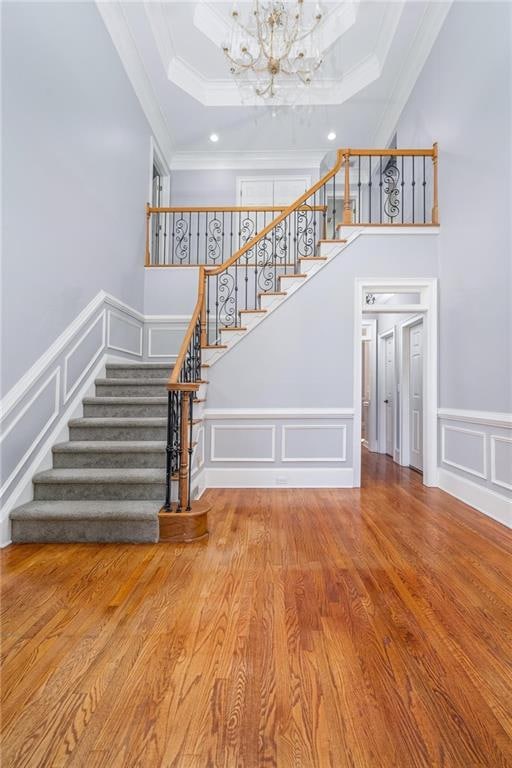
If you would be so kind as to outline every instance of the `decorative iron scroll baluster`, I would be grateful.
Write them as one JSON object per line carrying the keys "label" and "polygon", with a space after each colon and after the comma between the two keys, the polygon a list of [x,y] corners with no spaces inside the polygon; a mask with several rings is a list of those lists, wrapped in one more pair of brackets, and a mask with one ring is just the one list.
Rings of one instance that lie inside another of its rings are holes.
{"label": "decorative iron scroll baluster", "polygon": [[400,173],[396,163],[396,157],[391,156],[387,164],[384,173],[384,178],[385,182],[384,191],[386,198],[384,204],[384,211],[392,223],[394,219],[400,214],[400,195],[398,185],[400,177]]}
{"label": "decorative iron scroll baluster", "polygon": [[404,189],[405,185],[404,164],[404,157],[402,154],[401,163],[401,192],[402,190],[401,201],[402,215],[401,220],[404,224],[405,206]]}
{"label": "decorative iron scroll baluster", "polygon": [[303,205],[297,213],[297,251],[298,257],[310,257],[314,255],[315,247],[315,242],[314,229],[312,225],[313,212],[310,206]]}
{"label": "decorative iron scroll baluster", "polygon": [[168,511],[171,509],[172,497],[172,481],[173,475],[179,471],[179,444],[181,405],[180,401],[182,393],[176,390],[170,390],[168,393],[167,436],[166,447],[166,493],[164,505],[164,509]]}
{"label": "decorative iron scroll baluster", "polygon": [[187,220],[182,216],[180,216],[173,225],[173,244],[172,263],[183,263],[188,259],[190,262],[189,241],[189,226]]}
{"label": "decorative iron scroll baluster", "polygon": [[423,190],[423,223],[426,223],[426,183],[427,185],[426,178],[426,159],[424,155],[423,160],[423,180],[422,184]]}
{"label": "decorative iron scroll baluster", "polygon": [[187,499],[186,511],[191,511],[191,487],[192,467],[193,445],[193,414],[194,392],[184,393],[183,396],[189,398],[189,429],[188,452],[188,476]]}

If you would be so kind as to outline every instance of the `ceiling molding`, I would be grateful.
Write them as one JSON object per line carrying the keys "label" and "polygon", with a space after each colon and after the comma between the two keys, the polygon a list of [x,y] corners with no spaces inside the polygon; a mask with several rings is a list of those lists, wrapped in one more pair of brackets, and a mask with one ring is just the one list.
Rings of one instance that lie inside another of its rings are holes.
{"label": "ceiling molding", "polygon": [[[283,98],[274,100],[276,105],[291,103],[307,106],[341,105],[381,76],[398,27],[405,3],[401,1],[388,4],[374,51],[345,72],[341,78],[316,78],[310,86],[297,90],[295,82],[282,85]],[[157,11],[157,4],[145,3],[146,11],[155,37],[163,68],[172,82],[205,106],[226,106],[237,107],[268,106],[268,100],[253,94],[243,99],[237,80],[227,73],[225,78],[209,78],[190,62],[177,54],[163,29],[165,21],[161,8]],[[194,13],[194,24],[219,50],[229,31],[229,26],[225,19],[211,3],[197,3]],[[355,24],[359,5],[358,1],[344,4],[331,11],[324,21],[322,48],[327,49],[349,29]]]}
{"label": "ceiling molding", "polygon": [[168,163],[172,155],[173,146],[169,127],[164,117],[139,53],[120,2],[116,0],[111,0],[107,2],[96,1],[96,5],[120,58],[129,80],[134,90],[161,152]]}
{"label": "ceiling molding", "polygon": [[448,0],[444,2],[428,3],[421,22],[412,41],[407,55],[404,60],[399,77],[384,111],[374,138],[373,146],[379,146],[384,147],[388,145],[396,129],[398,122],[441,29],[452,4],[453,0]]}
{"label": "ceiling molding", "polygon": [[[323,54],[329,48],[355,24],[360,0],[352,0],[352,2],[346,2],[331,10],[323,19],[320,25],[314,34],[320,53]],[[232,25],[227,16],[221,14],[215,4],[210,2],[197,2],[194,10],[193,25],[212,42],[216,47],[220,48],[231,38],[232,30]]]}
{"label": "ceiling molding", "polygon": [[274,151],[243,151],[221,152],[206,151],[188,152],[174,152],[170,164],[171,170],[244,170],[269,169],[286,170],[311,168],[318,170],[321,162],[325,154],[325,150],[278,150]]}
{"label": "ceiling molding", "polygon": [[[259,106],[268,107],[268,100],[255,96],[243,102],[238,84],[231,78],[213,80],[205,77],[190,64],[179,57],[175,56],[169,65],[168,74],[170,80],[205,106]],[[341,80],[333,79],[319,81],[298,92],[294,83],[290,85],[289,92],[293,95],[300,94],[292,101],[296,105],[314,106],[329,105],[339,105],[346,101],[380,77],[382,70],[382,65],[373,53],[357,64],[354,68],[347,72]],[[286,96],[283,101],[276,99],[274,103],[278,105],[287,103]],[[288,90],[283,86],[283,92]]]}

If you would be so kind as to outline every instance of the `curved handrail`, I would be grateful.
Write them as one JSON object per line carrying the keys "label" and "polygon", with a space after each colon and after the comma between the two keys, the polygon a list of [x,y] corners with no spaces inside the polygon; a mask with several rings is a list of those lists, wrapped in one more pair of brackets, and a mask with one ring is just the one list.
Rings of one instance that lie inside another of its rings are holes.
{"label": "curved handrail", "polygon": [[320,189],[334,176],[338,173],[342,166],[348,150],[342,149],[338,149],[336,163],[326,174],[300,197],[294,201],[291,205],[284,209],[280,215],[276,217],[251,239],[249,240],[226,261],[216,267],[206,267],[206,274],[213,276],[220,274],[231,266],[243,256],[246,252],[250,250],[272,230],[288,217],[292,213],[301,207],[302,204]]}
{"label": "curved handrail", "polygon": [[184,337],[175,363],[170,375],[168,382],[168,388],[191,389],[190,384],[180,384],[179,380],[181,372],[192,337],[195,328],[201,317],[204,304],[205,280],[205,266],[199,266],[198,295],[197,301]]}

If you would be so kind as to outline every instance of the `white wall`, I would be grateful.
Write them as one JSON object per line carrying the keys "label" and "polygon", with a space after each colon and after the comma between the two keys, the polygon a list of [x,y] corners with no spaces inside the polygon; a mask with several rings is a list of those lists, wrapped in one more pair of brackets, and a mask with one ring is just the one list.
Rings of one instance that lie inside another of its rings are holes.
{"label": "white wall", "polygon": [[508,3],[478,2],[454,2],[449,14],[398,124],[398,146],[424,147],[438,140],[440,149],[439,170],[441,231],[439,236],[440,276],[440,406],[449,408],[512,412],[511,215],[511,48],[510,43],[512,6]]}
{"label": "white wall", "polygon": [[171,172],[171,206],[212,206],[216,205],[223,206],[238,205],[240,201],[236,200],[237,177],[272,176],[311,176],[311,184],[315,183],[319,176],[319,167],[283,170],[239,169],[227,169],[175,170]]}
{"label": "white wall", "polygon": [[149,182],[149,127],[94,3],[16,3],[3,3],[2,44],[3,255],[2,268],[2,394],[9,390],[102,288],[137,309],[143,309],[144,208]]}

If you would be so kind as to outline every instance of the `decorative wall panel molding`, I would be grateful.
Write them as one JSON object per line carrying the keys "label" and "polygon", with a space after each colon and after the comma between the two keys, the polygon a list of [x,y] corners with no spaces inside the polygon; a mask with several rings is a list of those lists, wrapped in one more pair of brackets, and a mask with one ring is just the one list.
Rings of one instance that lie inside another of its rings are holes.
{"label": "decorative wall panel molding", "polygon": [[[211,425],[211,440],[210,461],[215,462],[275,462],[275,425],[231,424],[229,425]],[[230,439],[224,438],[224,448],[230,450],[224,455],[219,455],[219,444],[221,440],[217,435],[223,432],[227,437],[231,432]],[[259,444],[256,438],[257,433],[266,434],[267,441],[261,440]],[[251,448],[254,448],[254,455],[243,455],[250,453]],[[260,450],[263,448],[268,450]]]}
{"label": "decorative wall panel molding", "polygon": [[[115,311],[109,309],[107,315],[107,345],[110,349],[142,357],[143,351],[143,333],[144,325],[143,321],[137,320],[128,315],[122,315]],[[118,326],[118,334],[124,324],[126,330],[132,335],[131,341],[133,341],[132,347],[123,346],[121,341],[116,341],[116,323]]]}
{"label": "decorative wall panel molding", "polygon": [[[443,424],[441,432],[441,463],[451,466],[475,476],[485,479],[487,478],[487,457],[486,436],[485,432]],[[468,462],[473,459],[472,463]]]}
{"label": "decorative wall panel molding", "polygon": [[[64,403],[66,403],[76,389],[80,384],[81,381],[87,374],[101,354],[105,346],[106,337],[105,336],[106,329],[105,322],[105,309],[100,314],[82,334],[64,358],[63,373],[63,383]],[[78,353],[82,344],[89,340],[94,332],[97,332],[99,337],[92,356],[88,357],[85,366],[78,366],[79,373],[72,377],[69,372],[70,363]],[[70,386],[70,379],[73,380]]]}
{"label": "decorative wall panel molding", "polygon": [[[494,484],[502,487],[508,490],[512,491],[512,437],[508,437],[492,434],[490,436],[491,458],[491,480]],[[501,472],[508,472],[508,474],[499,476]]]}
{"label": "decorative wall panel molding", "polygon": [[[346,462],[347,429],[345,424],[288,424],[281,427],[281,461],[286,462]],[[300,445],[299,455],[289,455],[289,447],[292,443],[293,438],[287,438],[287,434],[294,435],[299,439]],[[317,441],[315,444],[313,435],[316,431]],[[331,455],[326,451],[326,447],[331,448]],[[313,448],[317,445],[317,455],[315,455]]]}

